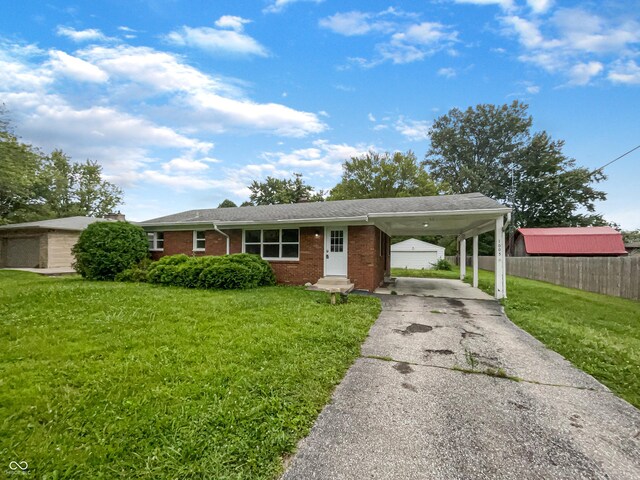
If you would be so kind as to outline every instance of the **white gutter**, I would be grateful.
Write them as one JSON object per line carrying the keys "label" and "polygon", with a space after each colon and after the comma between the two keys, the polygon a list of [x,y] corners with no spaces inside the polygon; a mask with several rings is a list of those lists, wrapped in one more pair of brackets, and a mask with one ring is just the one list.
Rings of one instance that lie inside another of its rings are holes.
{"label": "white gutter", "polygon": [[214,222],[213,227],[214,231],[218,232],[226,238],[226,254],[229,255],[230,251],[230,240],[229,236],[220,230],[218,228],[216,224]]}
{"label": "white gutter", "polygon": [[493,214],[504,213],[512,210],[508,207],[501,207],[503,208],[489,209],[478,209],[456,210],[434,211],[410,212],[395,212],[373,213],[369,213],[368,216],[372,218],[401,217],[417,217],[434,216],[455,215],[478,214],[484,213],[485,214]]}

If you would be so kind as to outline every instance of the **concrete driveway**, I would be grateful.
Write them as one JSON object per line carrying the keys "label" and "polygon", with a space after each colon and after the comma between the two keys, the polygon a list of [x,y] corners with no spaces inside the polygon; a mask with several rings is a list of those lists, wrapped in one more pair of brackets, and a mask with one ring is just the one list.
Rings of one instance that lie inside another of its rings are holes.
{"label": "concrete driveway", "polygon": [[448,296],[445,289],[439,297],[382,295],[383,310],[362,349],[362,353],[335,392],[331,403],[323,410],[309,436],[302,441],[283,478],[287,480],[304,479],[640,479],[640,411],[612,394],[608,389],[518,328],[503,315],[499,304],[492,300],[456,297],[455,287]]}

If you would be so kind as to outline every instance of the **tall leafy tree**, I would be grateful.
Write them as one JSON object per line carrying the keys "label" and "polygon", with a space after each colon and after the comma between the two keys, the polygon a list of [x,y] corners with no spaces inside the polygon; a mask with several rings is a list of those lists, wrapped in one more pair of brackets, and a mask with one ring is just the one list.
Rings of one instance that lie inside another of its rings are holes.
{"label": "tall leafy tree", "polygon": [[324,201],[323,191],[317,191],[311,186],[306,184],[302,178],[302,174],[296,173],[293,178],[287,179],[282,179],[274,178],[269,176],[264,182],[253,181],[249,188],[251,192],[250,199],[252,205],[290,204],[294,203]]}
{"label": "tall leafy tree", "polygon": [[434,178],[449,185],[453,193],[480,192],[514,208],[514,226],[567,226],[598,225],[604,222],[602,216],[596,214],[594,202],[605,199],[605,193],[596,189],[591,185],[607,178],[600,172],[590,172],[586,169],[576,167],[575,160],[566,157],[562,151],[564,143],[560,141],[553,141],[546,132],[531,134],[532,118],[527,112],[528,105],[515,101],[509,105],[478,105],[463,111],[455,108],[435,121],[430,131],[431,145],[424,162]]}
{"label": "tall leafy tree", "polygon": [[341,181],[330,191],[329,200],[421,196],[434,195],[438,193],[439,188],[420,164],[412,151],[388,153],[380,153],[371,151],[366,154],[358,157],[354,157],[344,162]]}
{"label": "tall leafy tree", "polygon": [[70,158],[60,150],[55,150],[48,156],[37,149],[20,141],[12,132],[8,122],[3,115],[4,111],[0,108],[0,224],[78,215],[101,216],[112,212],[122,201],[122,192],[118,187],[102,178],[102,168],[98,163],[89,160],[79,163],[72,162]]}
{"label": "tall leafy tree", "polygon": [[218,206],[218,208],[228,208],[237,207],[237,204],[234,202],[228,199],[224,199]]}

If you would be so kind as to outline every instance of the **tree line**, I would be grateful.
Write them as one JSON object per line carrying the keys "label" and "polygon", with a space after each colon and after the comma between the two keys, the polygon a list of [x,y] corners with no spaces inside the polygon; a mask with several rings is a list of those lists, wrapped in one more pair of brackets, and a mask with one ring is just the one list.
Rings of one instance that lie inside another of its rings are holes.
{"label": "tree line", "polygon": [[[300,173],[289,179],[268,178],[262,182],[252,181],[250,199],[241,205],[262,205],[311,201],[418,196],[442,194],[479,192],[513,208],[512,223],[517,227],[586,226],[608,224],[602,216],[595,212],[595,202],[606,199],[606,193],[593,186],[607,178],[601,171],[592,172],[586,168],[576,166],[576,161],[563,153],[564,141],[554,140],[546,131],[532,132],[533,120],[525,104],[515,101],[501,106],[483,104],[463,110],[455,108],[436,119],[430,129],[431,146],[421,162],[413,152],[372,152],[345,160],[340,182],[328,192],[322,192],[305,183]],[[226,199],[219,207],[237,206]]]}
{"label": "tree line", "polygon": [[80,163],[74,162],[61,150],[55,150],[48,154],[28,144],[21,142],[11,130],[4,108],[0,108],[0,224],[23,222],[72,216],[102,216],[112,212],[122,201],[122,191],[115,185],[102,179],[102,167],[96,162],[89,160]]}
{"label": "tree line", "polygon": [[[564,141],[552,139],[548,132],[532,132],[533,120],[526,104],[516,101],[503,105],[482,104],[462,110],[455,108],[436,119],[430,129],[431,144],[423,159],[418,159],[414,152],[371,152],[345,160],[340,181],[329,191],[321,191],[306,183],[300,173],[288,179],[268,177],[263,181],[254,181],[249,185],[250,197],[242,206],[371,198],[400,197],[479,192],[512,207],[514,227],[577,226],[602,225],[607,223],[595,210],[595,202],[606,198],[605,193],[594,186],[606,178],[601,171],[592,172],[578,165],[563,153]],[[103,216],[122,203],[122,190],[102,178],[100,164],[89,160],[77,164],[59,149],[48,154],[20,141],[12,132],[0,108],[0,224],[76,215]],[[218,207],[237,206],[233,201],[224,200]]]}

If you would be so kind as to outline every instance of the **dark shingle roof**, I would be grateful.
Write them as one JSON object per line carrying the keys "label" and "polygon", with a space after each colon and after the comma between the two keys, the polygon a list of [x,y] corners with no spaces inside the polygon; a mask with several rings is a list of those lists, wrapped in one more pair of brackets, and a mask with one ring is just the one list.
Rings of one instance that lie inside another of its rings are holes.
{"label": "dark shingle roof", "polygon": [[90,224],[100,221],[112,221],[107,219],[82,216],[74,216],[70,217],[62,218],[30,222],[2,225],[0,229],[4,230],[15,229],[51,229],[77,231],[83,230]]}
{"label": "dark shingle roof", "polygon": [[479,193],[448,195],[418,197],[366,199],[289,204],[248,207],[224,208],[192,210],[140,222],[141,227],[168,224],[213,223],[260,222],[289,221],[306,219],[329,220],[344,218],[362,217],[375,214],[412,213],[424,213],[469,210],[482,210],[509,209],[501,204]]}

